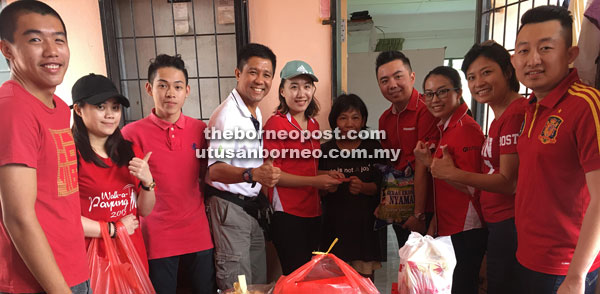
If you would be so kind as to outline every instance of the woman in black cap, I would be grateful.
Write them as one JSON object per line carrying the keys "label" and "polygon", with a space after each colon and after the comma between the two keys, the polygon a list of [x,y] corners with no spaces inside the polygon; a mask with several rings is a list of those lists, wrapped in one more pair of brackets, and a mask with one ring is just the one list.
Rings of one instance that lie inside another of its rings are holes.
{"label": "woman in black cap", "polygon": [[137,217],[149,215],[155,204],[154,182],[148,164],[151,152],[144,156],[140,148],[122,137],[119,127],[123,107],[129,107],[129,100],[119,93],[113,83],[107,78],[100,75],[90,74],[79,79],[72,88],[73,108],[73,121],[72,131],[77,150],[79,185],[82,220],[87,246],[92,238],[101,238],[101,229],[99,221],[107,222],[109,236],[116,236],[116,224],[120,223],[125,226],[148,273],[147,256]]}

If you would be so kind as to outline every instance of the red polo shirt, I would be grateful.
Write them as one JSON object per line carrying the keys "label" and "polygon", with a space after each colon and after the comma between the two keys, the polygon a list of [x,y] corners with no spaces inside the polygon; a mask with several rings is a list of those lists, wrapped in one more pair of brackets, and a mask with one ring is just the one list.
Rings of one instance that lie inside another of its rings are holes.
{"label": "red polo shirt", "polygon": [[[494,119],[491,125],[481,151],[482,163],[482,172],[486,174],[497,174],[500,170],[500,154],[517,154],[517,140],[523,122],[525,107],[527,100],[524,98],[520,98],[513,101],[505,110],[500,117]],[[481,190],[481,197],[480,199],[483,215],[486,222],[495,223],[514,217],[514,200],[515,194],[508,195]]]}
{"label": "red polo shirt", "polygon": [[395,162],[396,169],[402,170],[410,163],[414,169],[415,161],[415,157],[413,151],[418,141],[431,142],[436,143],[439,139],[439,134],[436,127],[438,120],[428,110],[421,96],[414,88],[409,102],[404,110],[398,113],[394,109],[394,104],[382,114],[379,120],[379,130],[384,130],[386,134],[386,139],[381,140],[382,146],[387,149],[401,149],[401,153],[397,162]]}
{"label": "red polo shirt", "polygon": [[[478,174],[481,170],[481,148],[484,138],[481,128],[467,113],[468,107],[463,102],[455,111],[451,117],[445,124],[439,123],[440,141],[434,156],[439,158],[443,155],[440,146],[445,146],[452,156],[455,165],[460,169]],[[481,209],[479,202],[479,191],[469,188],[470,194],[458,190],[443,180],[434,179],[435,204],[439,235],[444,236],[452,235],[460,232],[482,227]]]}
{"label": "red polo shirt", "polygon": [[[385,131],[387,138],[380,141],[384,149],[401,149],[400,157],[395,163],[396,170],[404,170],[409,162],[414,170],[415,164],[415,157],[413,151],[418,141],[434,143],[436,146],[439,139],[439,133],[436,126],[439,120],[432,115],[428,110],[422,97],[414,87],[412,94],[406,108],[398,113],[394,109],[394,104],[382,114],[379,120],[379,130]],[[426,207],[426,211],[433,212],[433,199],[432,195],[428,195]]]}
{"label": "red polo shirt", "polygon": [[174,123],[170,123],[157,117],[153,111],[148,117],[125,126],[122,131],[124,137],[140,147],[144,154],[152,152],[149,164],[156,186],[155,192],[156,202],[152,212],[146,217],[142,218],[142,231],[148,254],[148,259],[154,259],[180,255],[211,249],[213,246],[205,210],[203,193],[200,188],[200,173],[202,165],[206,166],[206,160],[199,160],[196,156],[196,148],[206,148],[206,143],[203,132],[206,127],[204,122],[183,115]]}
{"label": "red polo shirt", "polygon": [[[318,189],[309,186],[297,187],[285,187],[277,185],[269,191],[269,196],[276,211],[280,211],[301,217],[315,217],[321,215],[321,207]],[[291,174],[302,176],[316,176],[318,167],[317,159],[311,156],[306,158],[298,157],[291,158],[275,158],[273,162],[274,166],[278,167],[284,172]],[[280,140],[273,138],[268,138],[264,136],[264,149],[271,150],[277,149],[281,151],[285,149],[292,150],[313,150],[320,149],[320,144],[318,139],[308,139],[303,142],[299,139],[290,139]],[[284,129],[288,133],[301,131],[302,129],[296,120],[291,115],[278,112],[269,118],[264,127],[264,131],[273,130],[279,131]],[[317,120],[310,118],[307,125],[307,130],[312,132],[320,129]]]}
{"label": "red polo shirt", "polygon": [[[530,97],[523,130],[518,142],[518,152],[520,160],[519,173],[515,206],[515,218],[518,235],[517,259],[524,266],[532,270],[553,275],[566,275],[580,234],[581,225],[590,200],[590,195],[586,183],[585,173],[600,169],[600,123],[598,115],[600,111],[600,92],[592,87],[582,84],[575,69],[539,103],[533,93]],[[600,266],[600,259],[596,258],[589,270],[594,270]]]}

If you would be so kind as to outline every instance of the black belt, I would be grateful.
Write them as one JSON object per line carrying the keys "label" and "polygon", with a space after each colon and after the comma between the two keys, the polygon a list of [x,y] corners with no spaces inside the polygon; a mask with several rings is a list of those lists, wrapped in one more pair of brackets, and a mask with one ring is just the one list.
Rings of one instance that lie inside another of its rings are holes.
{"label": "black belt", "polygon": [[206,190],[205,192],[206,196],[210,197],[212,196],[216,196],[223,199],[238,205],[244,208],[246,203],[255,199],[255,197],[249,197],[239,194],[232,193],[228,191],[222,191],[213,187],[210,185],[206,185]]}

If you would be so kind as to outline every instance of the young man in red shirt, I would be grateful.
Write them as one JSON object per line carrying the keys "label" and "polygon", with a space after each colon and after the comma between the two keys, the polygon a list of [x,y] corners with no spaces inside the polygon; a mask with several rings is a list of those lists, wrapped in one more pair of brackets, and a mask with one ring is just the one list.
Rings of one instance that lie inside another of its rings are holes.
{"label": "young man in red shirt", "polygon": [[517,259],[521,266],[518,273],[521,293],[594,293],[598,275],[600,240],[600,132],[600,91],[582,84],[575,69],[568,69],[578,54],[578,48],[572,45],[572,18],[566,9],[556,6],[540,6],[527,11],[522,17],[512,61],[518,78],[523,84],[533,90],[517,147],[520,163],[515,204],[515,217],[518,239]]}
{"label": "young man in red shirt", "polygon": [[156,201],[153,211],[141,221],[142,231],[147,250],[150,278],[157,293],[176,293],[178,269],[181,262],[192,284],[193,293],[215,293],[213,247],[200,182],[203,178],[207,161],[196,158],[196,149],[207,148],[204,136],[205,123],[182,114],[182,107],[189,93],[188,74],[183,61],[179,55],[173,56],[160,54],[151,63],[148,70],[147,94],[154,99],[154,108],[148,117],[125,126],[122,131],[124,137],[140,147],[145,155],[152,151],[152,160],[148,162],[154,178]]}
{"label": "young man in red shirt", "polygon": [[404,170],[409,166],[414,170],[415,204],[414,214],[401,226],[393,225],[398,240],[399,246],[403,246],[411,231],[425,233],[427,227],[425,212],[433,213],[432,183],[431,176],[424,165],[420,161],[415,162],[413,151],[418,141],[436,144],[439,137],[439,133],[436,126],[438,121],[428,110],[421,96],[414,87],[415,79],[415,74],[412,70],[409,59],[402,53],[398,51],[387,51],[379,54],[376,61],[376,74],[380,90],[383,95],[393,105],[380,116],[378,129],[386,131],[386,139],[381,140],[382,146],[387,149],[401,149],[400,157],[394,164],[397,170]]}
{"label": "young man in red shirt", "polygon": [[0,147],[0,250],[0,293],[89,293],[89,274],[80,215],[76,151],[70,128],[70,112],[67,104],[54,94],[56,87],[62,82],[70,57],[65,25],[56,11],[47,5],[37,1],[18,1],[4,8],[0,14],[0,48],[11,69],[11,78],[0,87],[0,137],[4,139]]}

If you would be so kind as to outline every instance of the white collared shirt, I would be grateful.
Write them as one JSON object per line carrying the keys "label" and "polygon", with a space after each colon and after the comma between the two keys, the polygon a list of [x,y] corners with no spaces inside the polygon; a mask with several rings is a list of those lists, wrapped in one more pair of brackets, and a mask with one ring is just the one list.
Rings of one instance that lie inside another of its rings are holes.
{"label": "white collared shirt", "polygon": [[[233,89],[227,99],[223,101],[211,115],[208,126],[209,130],[215,130],[219,131],[228,130],[240,130],[244,132],[257,132],[251,119],[251,113],[236,89]],[[237,167],[250,168],[256,168],[263,164],[262,152],[263,148],[262,140],[258,139],[251,140],[249,139],[240,140],[230,139],[232,140],[219,139],[209,140],[209,148],[216,150],[245,150],[256,150],[259,156],[252,158],[208,158],[208,167],[217,162],[223,162]],[[261,184],[257,183],[252,188],[252,184],[243,182],[232,184],[225,184],[220,182],[210,181],[207,173],[206,183],[220,190],[251,197],[257,196],[261,188]],[[257,106],[256,114],[259,125],[258,135],[262,132],[262,116],[259,108]]]}

